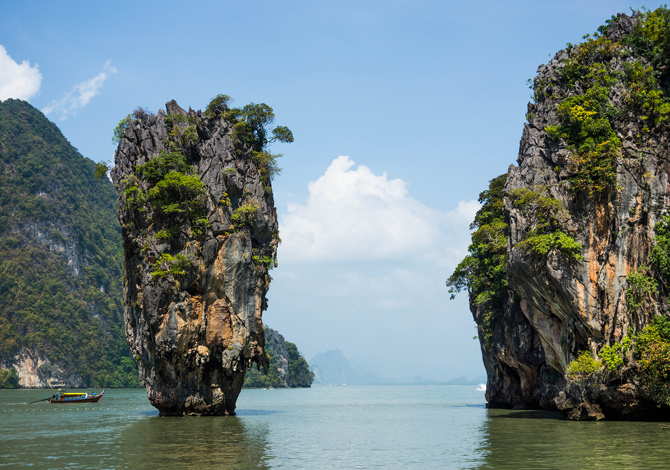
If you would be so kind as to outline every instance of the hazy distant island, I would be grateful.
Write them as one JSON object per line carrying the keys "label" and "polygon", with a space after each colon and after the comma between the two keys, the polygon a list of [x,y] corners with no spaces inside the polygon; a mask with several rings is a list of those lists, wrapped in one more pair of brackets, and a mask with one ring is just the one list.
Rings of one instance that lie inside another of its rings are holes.
{"label": "hazy distant island", "polygon": [[309,362],[309,366],[314,375],[314,385],[384,385],[415,384],[419,385],[428,384],[461,385],[479,385],[486,382],[486,377],[480,376],[470,380],[465,377],[453,378],[446,381],[438,381],[416,377],[404,380],[396,378],[380,377],[366,364],[347,359],[340,349],[336,349],[316,354]]}
{"label": "hazy distant island", "polygon": [[479,199],[482,206],[475,217],[470,252],[446,282],[453,293],[467,289],[488,376],[486,398],[490,407],[524,407],[562,410],[569,419],[648,418],[670,417],[670,321],[668,303],[670,292],[670,157],[668,146],[670,122],[670,10],[664,8],[614,16],[583,41],[558,52],[548,64],[540,66],[532,84],[534,101],[529,104],[517,161],[507,173],[494,178]]}

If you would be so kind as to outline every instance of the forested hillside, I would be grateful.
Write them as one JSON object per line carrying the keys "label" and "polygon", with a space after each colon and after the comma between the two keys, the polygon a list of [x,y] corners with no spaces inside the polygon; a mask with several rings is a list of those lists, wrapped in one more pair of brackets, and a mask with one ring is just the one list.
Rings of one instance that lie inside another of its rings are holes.
{"label": "forested hillside", "polygon": [[265,349],[269,362],[267,374],[261,369],[254,367],[248,369],[245,376],[244,387],[249,388],[310,388],[314,379],[314,375],[310,370],[308,364],[294,343],[285,340],[282,334],[265,325]]}
{"label": "forested hillside", "polygon": [[116,192],[110,180],[94,178],[95,163],[81,155],[43,114],[26,102],[10,99],[0,103],[0,367],[6,369],[14,367],[19,371],[22,386],[138,386],[137,372],[124,337],[121,275],[122,255],[120,228],[116,219]]}

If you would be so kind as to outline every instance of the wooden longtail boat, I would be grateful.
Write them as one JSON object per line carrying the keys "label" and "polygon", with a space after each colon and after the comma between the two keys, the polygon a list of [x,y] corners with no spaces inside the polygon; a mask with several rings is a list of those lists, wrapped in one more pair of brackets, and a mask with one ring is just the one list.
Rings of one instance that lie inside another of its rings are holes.
{"label": "wooden longtail boat", "polygon": [[59,389],[57,394],[48,399],[48,403],[59,404],[86,403],[95,403],[99,401],[102,397],[105,390],[104,390],[97,396],[94,392],[91,396],[87,393],[61,393]]}

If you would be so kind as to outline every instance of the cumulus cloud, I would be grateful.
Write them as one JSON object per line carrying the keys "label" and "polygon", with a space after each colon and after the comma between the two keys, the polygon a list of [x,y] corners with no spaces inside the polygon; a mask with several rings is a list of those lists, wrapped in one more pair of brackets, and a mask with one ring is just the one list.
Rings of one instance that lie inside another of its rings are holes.
{"label": "cumulus cloud", "polygon": [[426,259],[445,256],[449,227],[460,226],[467,234],[467,226],[472,219],[470,215],[479,207],[475,201],[463,202],[453,212],[445,213],[429,208],[408,195],[408,184],[400,179],[388,179],[386,174],[376,175],[366,166],[361,165],[354,169],[355,164],[348,156],[340,156],[333,161],[322,177],[308,185],[309,195],[305,203],[289,204],[280,221],[281,235],[283,242],[280,252],[281,259],[292,261],[366,261],[375,260]]}
{"label": "cumulus cloud", "polygon": [[82,108],[88,104],[93,97],[99,94],[104,83],[110,75],[116,73],[117,69],[111,65],[111,61],[108,60],[105,64],[102,72],[90,79],[76,85],[72,90],[68,92],[59,100],[52,101],[42,110],[46,116],[52,112],[60,113],[60,120],[66,120],[71,115],[75,115]]}
{"label": "cumulus cloud", "polygon": [[42,78],[37,64],[31,66],[29,61],[25,60],[20,64],[14,61],[8,54],[4,46],[0,45],[0,101],[11,98],[27,100],[34,96],[38,91],[40,87]]}

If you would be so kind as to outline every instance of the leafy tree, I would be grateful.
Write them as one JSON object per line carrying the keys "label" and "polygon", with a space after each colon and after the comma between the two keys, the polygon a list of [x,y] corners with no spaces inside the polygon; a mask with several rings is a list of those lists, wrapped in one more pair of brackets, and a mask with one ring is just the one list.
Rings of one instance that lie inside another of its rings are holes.
{"label": "leafy tree", "polygon": [[19,377],[15,368],[12,367],[11,369],[0,369],[0,389],[11,389],[18,388],[19,382]]}
{"label": "leafy tree", "polygon": [[224,114],[228,111],[229,107],[229,103],[234,100],[230,96],[223,94],[219,94],[211,100],[206,109],[205,113],[207,117],[213,118]]}
{"label": "leafy tree", "polygon": [[118,144],[124,136],[126,128],[134,122],[138,120],[142,120],[147,118],[151,114],[147,109],[142,107],[137,107],[132,113],[121,119],[113,131],[113,135],[112,142]]}
{"label": "leafy tree", "polygon": [[125,131],[128,125],[132,124],[132,119],[129,113],[127,116],[121,119],[115,128],[113,134],[112,143],[118,144],[125,135]]}
{"label": "leafy tree", "polygon": [[96,163],[94,176],[98,179],[102,179],[106,177],[107,176],[107,172],[111,169],[109,165],[105,163],[99,162],[97,163]]}
{"label": "leafy tree", "polygon": [[624,43],[629,45],[637,54],[647,59],[652,66],[654,74],[667,92],[670,85],[670,10],[665,5],[652,11],[644,7],[636,12],[639,16],[639,20],[635,25],[632,33],[623,39]]}
{"label": "leafy tree", "polygon": [[582,385],[594,386],[599,379],[599,375],[604,365],[599,361],[595,360],[590,351],[583,351],[578,357],[569,363],[566,371],[566,375],[569,380]]}

